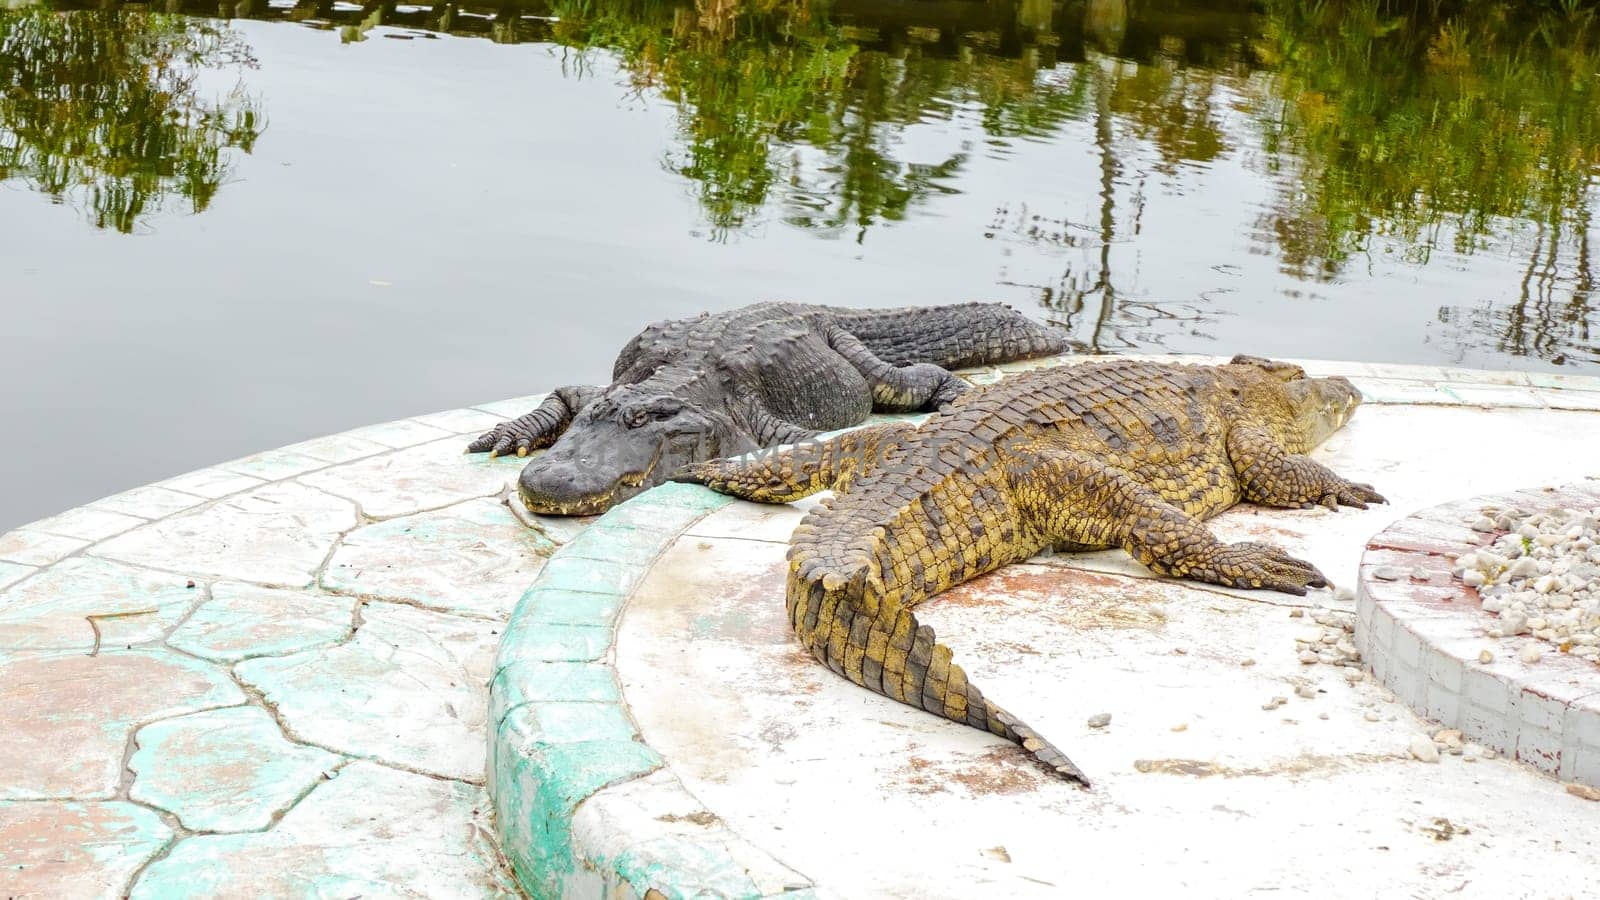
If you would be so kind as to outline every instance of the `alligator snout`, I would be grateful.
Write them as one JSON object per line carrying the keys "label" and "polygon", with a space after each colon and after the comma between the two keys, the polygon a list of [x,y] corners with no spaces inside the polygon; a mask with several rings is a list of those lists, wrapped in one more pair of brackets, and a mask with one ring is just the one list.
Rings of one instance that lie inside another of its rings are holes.
{"label": "alligator snout", "polygon": [[646,487],[650,472],[619,472],[596,464],[584,465],[578,460],[553,460],[541,458],[528,463],[519,477],[518,492],[529,512],[544,515],[591,515],[600,513],[640,492]]}

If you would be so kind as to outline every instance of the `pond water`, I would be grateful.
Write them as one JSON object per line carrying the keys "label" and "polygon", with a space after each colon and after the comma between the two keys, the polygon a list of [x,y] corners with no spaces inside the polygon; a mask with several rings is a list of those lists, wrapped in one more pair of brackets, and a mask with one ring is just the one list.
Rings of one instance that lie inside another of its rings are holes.
{"label": "pond water", "polygon": [[1589,233],[1600,150],[1599,24],[1583,6],[1476,2],[1013,0],[731,0],[408,5],[167,1],[156,5],[22,6],[0,11],[0,381],[4,386],[0,529],[119,490],[268,447],[385,419],[606,378],[616,350],[644,323],[776,297],[870,307],[1001,299],[1064,328],[1083,351],[1147,349],[1600,372]]}

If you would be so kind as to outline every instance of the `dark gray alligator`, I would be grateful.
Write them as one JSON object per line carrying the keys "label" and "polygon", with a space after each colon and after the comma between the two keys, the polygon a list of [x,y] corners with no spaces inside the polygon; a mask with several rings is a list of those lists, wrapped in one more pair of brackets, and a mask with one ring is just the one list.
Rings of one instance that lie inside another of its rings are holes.
{"label": "dark gray alligator", "polygon": [[777,302],[650,325],[629,342],[616,359],[612,385],[558,387],[533,412],[499,425],[470,444],[468,451],[523,455],[549,447],[522,470],[518,491],[529,512],[560,515],[594,515],[672,476],[689,464],[799,441],[823,432],[861,424],[871,412],[938,410],[968,388],[950,369],[1020,360],[1063,352],[1065,336],[999,303],[882,310],[860,310]]}

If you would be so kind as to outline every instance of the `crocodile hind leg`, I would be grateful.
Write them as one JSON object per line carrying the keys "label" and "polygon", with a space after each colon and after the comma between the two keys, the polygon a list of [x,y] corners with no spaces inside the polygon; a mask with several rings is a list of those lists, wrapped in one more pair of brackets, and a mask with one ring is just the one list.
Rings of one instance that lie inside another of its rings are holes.
{"label": "crocodile hind leg", "polygon": [[508,454],[514,450],[518,456],[526,456],[530,451],[549,447],[560,437],[579,410],[599,396],[606,389],[599,386],[568,386],[555,389],[536,409],[518,418],[501,423],[472,442],[467,449],[468,453],[489,452],[492,457]]}
{"label": "crocodile hind leg", "polygon": [[1288,453],[1265,429],[1253,424],[1233,424],[1227,433],[1227,449],[1231,463],[1238,476],[1245,499],[1267,506],[1309,508],[1318,503],[1332,509],[1344,506],[1367,508],[1367,504],[1387,502],[1370,485],[1348,481],[1305,455]]}
{"label": "crocodile hind leg", "polygon": [[916,363],[900,366],[893,365],[876,356],[863,342],[841,327],[831,326],[827,333],[827,340],[830,347],[846,359],[867,381],[871,390],[874,410],[884,412],[936,411],[970,389],[969,384],[942,367],[929,363]]}
{"label": "crocodile hind leg", "polygon": [[704,485],[718,492],[754,502],[771,503],[788,503],[821,491],[842,488],[851,479],[876,467],[897,437],[913,428],[905,423],[890,423],[852,430],[826,439],[805,441],[787,446],[760,450],[742,457],[716,459],[691,465],[675,476],[673,480]]}
{"label": "crocodile hind leg", "polygon": [[1219,540],[1194,517],[1175,506],[1125,472],[1087,454],[1042,441],[1005,448],[1006,474],[1022,516],[1054,544],[1119,545],[1157,574],[1234,587],[1272,590],[1304,596],[1308,587],[1327,587],[1327,579],[1313,566],[1272,545],[1250,542],[1228,544]]}

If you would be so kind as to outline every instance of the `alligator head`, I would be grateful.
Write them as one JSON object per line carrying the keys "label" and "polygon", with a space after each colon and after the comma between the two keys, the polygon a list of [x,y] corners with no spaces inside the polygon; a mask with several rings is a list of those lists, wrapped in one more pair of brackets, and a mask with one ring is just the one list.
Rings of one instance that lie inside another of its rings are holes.
{"label": "alligator head", "polygon": [[665,481],[683,466],[721,456],[749,452],[755,445],[731,415],[681,399],[628,385],[615,388],[579,411],[561,437],[545,453],[529,462],[520,475],[518,491],[529,512],[547,515],[593,515]]}

